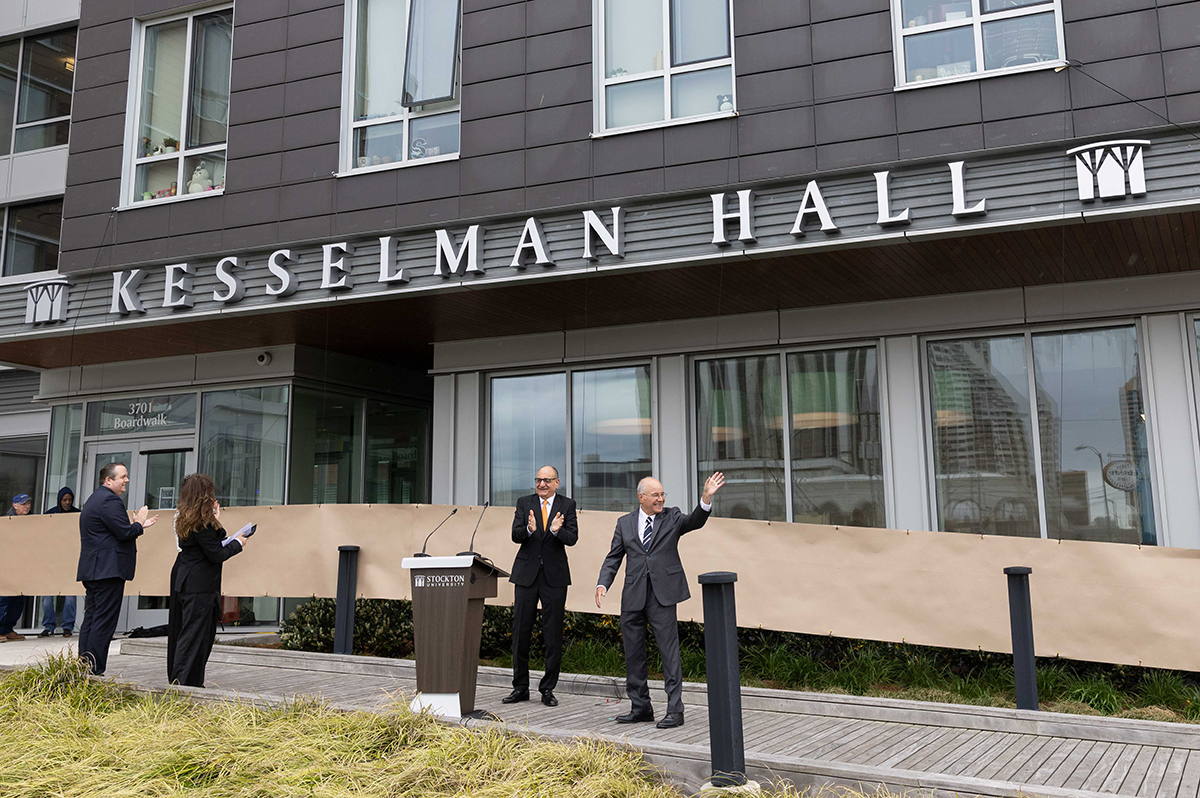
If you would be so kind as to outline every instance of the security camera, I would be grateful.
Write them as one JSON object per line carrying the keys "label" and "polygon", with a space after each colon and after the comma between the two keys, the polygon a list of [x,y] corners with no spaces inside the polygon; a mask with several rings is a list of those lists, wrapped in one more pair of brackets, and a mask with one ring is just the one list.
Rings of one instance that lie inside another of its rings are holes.
{"label": "security camera", "polygon": [[268,352],[263,351],[259,353],[256,357],[257,364],[264,367],[269,365],[272,361],[272,355]]}

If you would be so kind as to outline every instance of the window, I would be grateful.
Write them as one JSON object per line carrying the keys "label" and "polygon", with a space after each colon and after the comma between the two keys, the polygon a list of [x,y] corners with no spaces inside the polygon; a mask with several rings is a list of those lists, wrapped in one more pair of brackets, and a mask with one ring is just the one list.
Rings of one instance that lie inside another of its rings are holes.
{"label": "window", "polygon": [[429,502],[428,471],[428,423],[429,413],[427,409],[370,399],[366,401],[366,445],[365,502],[407,504]]}
{"label": "window", "polygon": [[881,527],[886,525],[882,463],[881,420],[877,358],[874,346],[727,358],[697,362],[697,478],[701,481],[715,471],[722,471],[727,479],[713,512],[722,517]]}
{"label": "window", "polygon": [[42,507],[47,508],[54,506],[59,488],[67,487],[76,492],[76,504],[82,504],[78,501],[79,479],[78,473],[83,417],[83,404],[71,404],[53,406],[51,413],[49,452],[47,475],[47,481]]}
{"label": "window", "polygon": [[284,503],[288,407],[288,386],[276,386],[207,392],[202,395],[200,426],[199,471],[211,475],[216,486],[217,498],[223,506],[280,505]]}
{"label": "window", "polygon": [[1152,545],[1157,543],[1136,328],[1127,326],[1062,332],[1030,333],[960,340],[930,341],[926,350],[931,399],[936,499],[941,530]]}
{"label": "window", "polygon": [[344,167],[348,170],[456,157],[459,151],[459,41],[461,10],[459,0],[357,0],[351,4],[352,51],[347,69],[352,97],[347,103],[349,140]]}
{"label": "window", "polygon": [[704,118],[730,114],[735,110],[732,35],[729,0],[599,0],[598,19],[599,82],[597,130],[606,131],[649,126],[675,120]]}
{"label": "window", "polygon": [[139,203],[180,196],[202,195],[223,190],[225,182],[225,162],[232,49],[233,9],[199,12],[146,26],[142,30],[139,73],[134,99],[134,140],[130,146],[132,157],[132,179],[128,181],[128,203]]}
{"label": "window", "polygon": [[62,219],[62,200],[57,201],[8,207],[3,212],[4,223],[2,257],[3,277],[57,270]]}
{"label": "window", "polygon": [[1065,52],[1061,19],[1061,0],[955,0],[951,2],[932,2],[928,0],[893,0],[893,12],[898,32],[896,45],[898,85],[904,86],[934,81],[948,81],[974,75],[1017,70],[1062,62]]}
{"label": "window", "polygon": [[76,46],[76,29],[72,28],[0,43],[0,156],[68,144]]}
{"label": "window", "polygon": [[612,511],[627,510],[636,504],[636,486],[641,479],[653,473],[650,365],[632,366],[497,378],[491,380],[490,453],[489,483],[491,503],[512,507],[519,497],[533,493],[533,477],[539,468],[548,464],[560,470],[560,491],[576,500],[579,509]]}
{"label": "window", "polygon": [[363,399],[350,396],[297,387],[294,392],[290,462],[290,487],[288,497],[289,504],[332,504],[361,502],[362,483]]}

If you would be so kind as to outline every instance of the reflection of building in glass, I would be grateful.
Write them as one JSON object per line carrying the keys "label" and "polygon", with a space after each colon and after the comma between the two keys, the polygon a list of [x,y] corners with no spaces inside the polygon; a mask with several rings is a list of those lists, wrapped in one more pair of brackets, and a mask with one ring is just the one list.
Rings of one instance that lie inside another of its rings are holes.
{"label": "reflection of building in glass", "polygon": [[642,458],[622,461],[600,460],[598,455],[590,454],[577,461],[575,479],[576,487],[572,497],[580,507],[612,511],[629,511],[637,506],[637,484],[643,477],[651,476],[652,464],[650,460]]}
{"label": "reflection of building in glass", "polygon": [[1151,488],[1146,424],[1140,388],[1140,372],[1138,356],[1134,352],[1134,375],[1122,386],[1122,422],[1126,453],[1130,454],[1134,465],[1137,486],[1134,491],[1124,492],[1125,502],[1133,506],[1130,521],[1137,527],[1129,530],[1131,541],[1149,545],[1157,545]]}

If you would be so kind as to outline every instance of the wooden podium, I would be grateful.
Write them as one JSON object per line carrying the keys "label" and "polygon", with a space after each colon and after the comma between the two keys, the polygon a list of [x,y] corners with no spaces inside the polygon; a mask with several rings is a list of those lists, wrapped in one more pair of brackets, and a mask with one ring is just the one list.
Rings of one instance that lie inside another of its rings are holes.
{"label": "wooden podium", "polygon": [[475,711],[475,698],[485,598],[496,597],[498,590],[497,578],[508,577],[507,573],[476,555],[410,557],[402,560],[402,567],[410,570],[417,685],[417,695],[411,705],[416,712],[429,707],[438,716],[457,719]]}

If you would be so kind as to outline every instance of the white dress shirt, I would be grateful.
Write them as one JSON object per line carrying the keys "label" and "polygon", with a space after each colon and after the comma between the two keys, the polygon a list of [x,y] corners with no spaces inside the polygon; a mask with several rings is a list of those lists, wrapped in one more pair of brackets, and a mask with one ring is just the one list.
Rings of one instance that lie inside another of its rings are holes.
{"label": "white dress shirt", "polygon": [[[539,513],[545,506],[546,526],[547,531],[550,531],[550,526],[553,520],[553,506],[557,493],[553,493],[544,500],[539,497]],[[536,530],[536,521],[533,529],[527,529],[531,534]],[[551,530],[551,533],[557,537],[557,532]]]}

